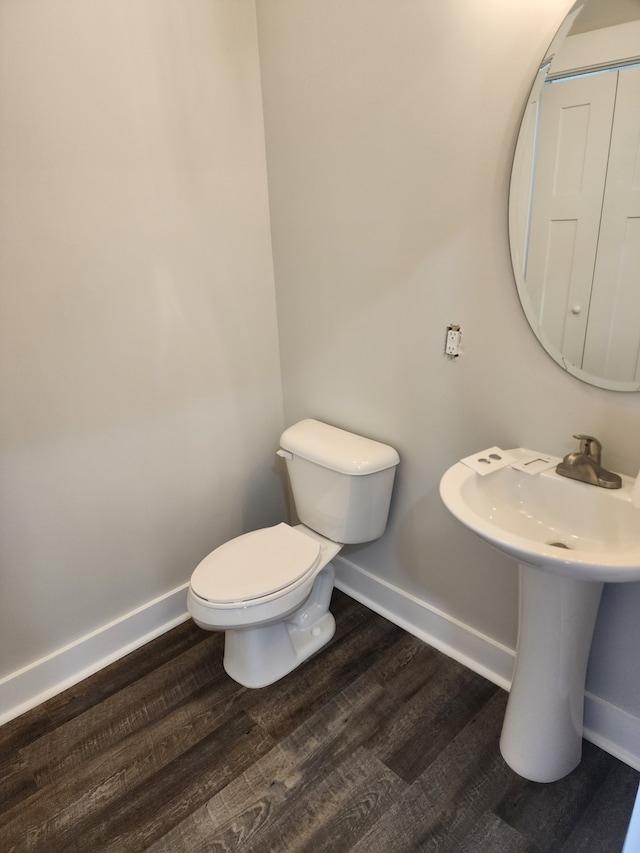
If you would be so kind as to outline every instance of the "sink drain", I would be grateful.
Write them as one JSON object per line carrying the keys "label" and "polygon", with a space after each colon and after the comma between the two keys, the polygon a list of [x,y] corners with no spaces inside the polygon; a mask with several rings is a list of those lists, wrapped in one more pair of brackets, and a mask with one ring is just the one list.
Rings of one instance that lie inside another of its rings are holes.
{"label": "sink drain", "polygon": [[548,545],[568,550],[571,550],[570,546],[560,541],[553,541],[546,544],[548,544]]}

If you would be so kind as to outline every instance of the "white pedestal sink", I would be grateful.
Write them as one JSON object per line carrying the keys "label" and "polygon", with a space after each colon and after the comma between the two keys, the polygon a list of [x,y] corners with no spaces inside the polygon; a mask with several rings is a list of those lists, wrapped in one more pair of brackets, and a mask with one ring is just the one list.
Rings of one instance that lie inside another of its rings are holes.
{"label": "white pedestal sink", "polygon": [[[631,502],[632,479],[624,476],[621,490],[606,489],[558,476],[553,468],[537,474],[528,474],[507,465],[482,476],[462,462],[450,467],[441,480],[440,491],[443,502],[458,520],[493,546],[513,557],[519,563],[520,601],[518,639],[514,673],[500,744],[503,757],[517,773],[536,782],[552,782],[572,771],[581,759],[584,689],[587,664],[603,582],[640,581],[640,511]],[[532,452],[517,448],[506,452],[517,462],[532,457]]]}

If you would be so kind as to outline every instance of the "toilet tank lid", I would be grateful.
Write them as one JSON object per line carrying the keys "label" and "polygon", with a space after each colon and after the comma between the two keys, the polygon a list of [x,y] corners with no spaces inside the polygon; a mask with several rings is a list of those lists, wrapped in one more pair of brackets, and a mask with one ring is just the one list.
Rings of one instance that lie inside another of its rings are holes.
{"label": "toilet tank lid", "polygon": [[350,475],[364,475],[374,473],[395,466],[399,463],[399,456],[396,450],[390,446],[355,434],[313,419],[305,419],[293,425],[284,431],[280,440],[281,447],[295,455],[337,472]]}

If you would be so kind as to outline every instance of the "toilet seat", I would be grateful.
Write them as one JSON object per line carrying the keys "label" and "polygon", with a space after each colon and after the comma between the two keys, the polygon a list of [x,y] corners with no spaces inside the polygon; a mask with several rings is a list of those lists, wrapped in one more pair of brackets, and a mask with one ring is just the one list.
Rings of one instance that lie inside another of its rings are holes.
{"label": "toilet seat", "polygon": [[242,535],[222,545],[206,556],[194,570],[191,580],[191,589],[199,598],[221,607],[235,607],[241,602],[256,603],[256,599],[266,599],[278,596],[282,591],[299,585],[309,576],[313,574],[320,561],[321,547],[320,542],[282,522],[274,527],[265,528]]}

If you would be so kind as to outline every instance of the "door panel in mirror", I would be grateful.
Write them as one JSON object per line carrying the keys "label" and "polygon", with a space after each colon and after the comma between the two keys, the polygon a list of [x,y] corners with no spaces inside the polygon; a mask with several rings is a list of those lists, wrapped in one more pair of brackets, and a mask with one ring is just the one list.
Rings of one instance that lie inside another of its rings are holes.
{"label": "door panel in mirror", "polygon": [[528,258],[525,276],[528,297],[550,344],[565,360],[581,368],[598,240],[601,208],[605,184],[616,89],[615,75],[601,74],[563,80],[546,87],[542,101],[539,133],[546,143],[538,149],[533,195]]}
{"label": "door panel in mirror", "polygon": [[583,368],[590,372],[597,370],[606,378],[640,382],[640,85],[640,67],[633,67],[619,71],[615,115],[612,130],[610,153],[591,303],[591,311],[585,344]]}

